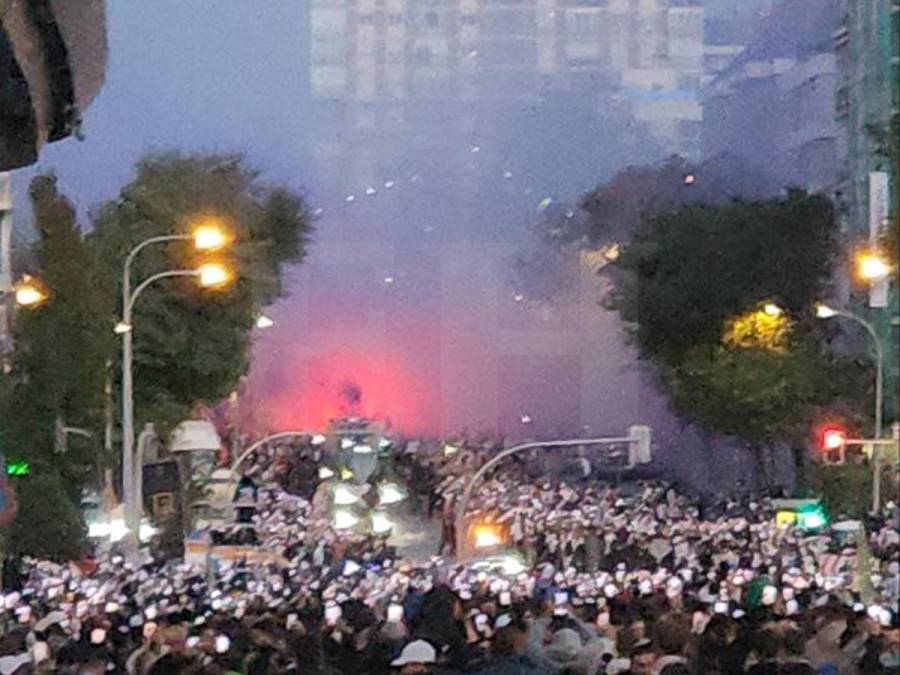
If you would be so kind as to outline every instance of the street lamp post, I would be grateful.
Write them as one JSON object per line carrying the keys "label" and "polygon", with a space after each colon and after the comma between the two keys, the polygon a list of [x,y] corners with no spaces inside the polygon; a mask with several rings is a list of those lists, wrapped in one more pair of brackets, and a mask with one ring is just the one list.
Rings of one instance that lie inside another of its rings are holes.
{"label": "street lamp post", "polygon": [[[883,383],[884,354],[882,344],[875,327],[869,322],[857,315],[843,310],[836,309],[819,303],[816,307],[816,317],[823,319],[842,317],[848,319],[862,326],[871,337],[875,348],[876,364],[875,401],[874,438],[880,440],[882,431]],[[873,484],[873,510],[877,513],[880,509],[880,471],[881,457],[877,444],[872,451],[873,470],[875,474]]]}
{"label": "street lamp post", "polygon": [[154,282],[162,279],[176,277],[197,276],[197,270],[181,269],[161,272],[147,278],[131,293],[123,284],[123,290],[129,293],[123,293],[123,308],[122,322],[115,328],[122,336],[123,343],[122,384],[122,418],[123,444],[122,473],[125,523],[130,531],[137,532],[134,528],[140,523],[135,523],[139,510],[135,500],[137,488],[135,484],[135,473],[133,463],[134,451],[133,406],[133,326],[132,319],[134,303],[142,291]]}
{"label": "street lamp post", "polygon": [[131,287],[131,267],[136,256],[147,246],[177,241],[193,241],[195,248],[207,251],[215,250],[228,244],[228,237],[216,223],[202,224],[189,234],[173,234],[151,237],[137,244],[127,255],[123,269],[122,286],[122,321],[115,327],[115,332],[122,335],[123,356],[122,371],[122,453],[122,490],[126,527],[137,534],[139,523],[134,523],[140,511],[135,501],[136,493],[134,462],[133,395],[133,337],[132,314],[135,301],[143,290],[156,281],[167,278],[191,276],[199,278],[202,285],[215,285],[226,280],[222,278],[219,282],[204,283],[204,269],[187,269],[169,270],[152,275],[145,280],[132,292]]}

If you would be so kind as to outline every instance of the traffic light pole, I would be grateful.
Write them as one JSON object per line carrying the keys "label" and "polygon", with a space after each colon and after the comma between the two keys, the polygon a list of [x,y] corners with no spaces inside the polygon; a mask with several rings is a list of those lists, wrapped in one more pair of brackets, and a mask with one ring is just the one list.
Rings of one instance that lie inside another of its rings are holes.
{"label": "traffic light pole", "polygon": [[[559,448],[595,445],[607,445],[621,443],[644,443],[649,445],[650,441],[649,431],[641,433],[636,432],[637,427],[632,427],[632,434],[626,437],[563,440],[543,442],[534,442],[517,445],[501,452],[482,466],[470,479],[456,508],[455,521],[455,540],[457,562],[463,562],[468,554],[465,519],[466,508],[473,492],[485,474],[509,456],[527,450],[539,448]],[[649,460],[649,447],[643,454],[642,463]]]}
{"label": "traffic light pole", "polygon": [[881,448],[884,446],[896,446],[900,445],[900,424],[894,423],[892,433],[892,438],[888,439],[877,438],[873,439],[847,439],[844,444],[846,446],[872,446],[872,455],[871,459],[873,471],[872,507],[873,513],[877,514],[880,510],[881,502]]}

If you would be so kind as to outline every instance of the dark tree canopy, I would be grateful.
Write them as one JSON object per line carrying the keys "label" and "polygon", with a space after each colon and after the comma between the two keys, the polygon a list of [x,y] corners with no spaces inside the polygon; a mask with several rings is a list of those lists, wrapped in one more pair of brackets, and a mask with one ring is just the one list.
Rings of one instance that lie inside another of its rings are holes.
{"label": "dark tree canopy", "polygon": [[765,301],[774,301],[796,317],[806,316],[828,282],[836,248],[837,227],[833,207],[824,197],[792,192],[787,198],[773,201],[712,206],[695,205],[670,213],[647,217],[620,259],[621,266],[629,275],[621,294],[623,318],[637,323],[637,337],[642,351],[675,364],[694,346],[718,344],[725,319]]}

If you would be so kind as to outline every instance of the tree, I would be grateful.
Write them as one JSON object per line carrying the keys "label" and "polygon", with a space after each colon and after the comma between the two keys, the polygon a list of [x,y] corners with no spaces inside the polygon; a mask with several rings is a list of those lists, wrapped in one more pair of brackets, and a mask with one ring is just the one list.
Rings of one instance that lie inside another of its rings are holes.
{"label": "tree", "polygon": [[[215,403],[227,396],[248,368],[251,329],[261,308],[275,300],[283,291],[283,267],[303,259],[312,221],[305,201],[285,188],[262,185],[257,174],[238,156],[187,156],[171,153],[149,156],[138,164],[136,178],[122,189],[119,198],[103,205],[95,216],[89,243],[106,268],[107,293],[119,297],[122,265],[128,252],[138,243],[152,236],[188,232],[198,217],[212,216],[224,223],[234,238],[233,246],[221,255],[235,271],[235,282],[223,291],[200,290],[193,279],[165,280],[148,287],[135,306],[134,360],[136,416],[139,420],[175,423],[187,417],[198,403]],[[166,246],[148,247],[137,257],[131,276],[133,285],[159,271],[196,266],[202,260],[185,241]]]}
{"label": "tree", "polygon": [[636,325],[635,337],[642,353],[659,367],[676,410],[711,431],[741,437],[762,453],[775,442],[788,441],[797,451],[794,459],[801,474],[805,463],[805,440],[810,420],[820,406],[853,393],[861,378],[856,364],[831,356],[824,348],[826,327],[814,321],[811,310],[827,284],[837,248],[837,224],[832,206],[826,198],[792,191],[784,199],[715,205],[697,204],[658,214],[645,214],[632,240],[619,259],[620,276],[616,303],[623,317]]}
{"label": "tree", "polygon": [[667,214],[646,216],[632,242],[622,253],[619,267],[628,273],[620,287],[620,308],[625,319],[637,323],[637,340],[645,354],[675,365],[695,346],[720,344],[724,324],[732,316],[756,307],[761,301],[775,301],[794,317],[811,316],[810,310],[828,281],[836,249],[837,227],[833,207],[826,198],[793,191],[786,199],[716,206],[694,205]]}
{"label": "tree", "polygon": [[78,559],[86,548],[86,534],[79,506],[68,497],[64,478],[52,469],[39,473],[35,473],[18,481],[16,487],[18,503],[18,515],[11,526],[6,547],[8,552],[17,556],[24,555],[60,561]]}
{"label": "tree", "polygon": [[55,422],[59,419],[70,425],[99,431],[102,427],[103,389],[105,363],[112,341],[105,318],[110,306],[99,289],[98,267],[85,245],[75,219],[75,212],[69,201],[58,192],[56,180],[52,175],[35,177],[29,189],[39,238],[34,248],[34,259],[39,277],[50,299],[37,308],[19,313],[16,325],[16,354],[11,375],[4,384],[4,405],[0,406],[7,452],[12,456],[26,458],[38,469],[53,467],[60,471],[73,499],[80,498],[80,486],[96,459],[91,444],[74,443],[64,458],[53,455]]}

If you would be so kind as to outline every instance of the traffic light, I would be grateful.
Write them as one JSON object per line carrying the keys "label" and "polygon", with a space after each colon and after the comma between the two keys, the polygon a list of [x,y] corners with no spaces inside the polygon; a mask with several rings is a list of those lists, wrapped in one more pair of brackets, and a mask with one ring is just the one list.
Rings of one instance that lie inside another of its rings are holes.
{"label": "traffic light", "polygon": [[829,521],[827,515],[822,507],[818,506],[810,509],[802,510],[797,513],[797,525],[799,529],[810,532],[816,532],[822,530],[827,526]]}
{"label": "traffic light", "polygon": [[26,476],[30,474],[31,469],[30,464],[26,461],[8,461],[6,464],[6,473],[10,476]]}
{"label": "traffic light", "polygon": [[819,433],[819,447],[823,454],[824,462],[828,464],[843,464],[845,450],[847,439],[847,432],[844,427],[836,424],[832,424],[822,427]]}

